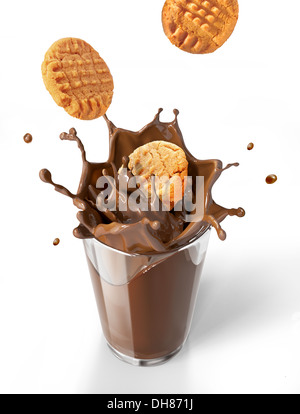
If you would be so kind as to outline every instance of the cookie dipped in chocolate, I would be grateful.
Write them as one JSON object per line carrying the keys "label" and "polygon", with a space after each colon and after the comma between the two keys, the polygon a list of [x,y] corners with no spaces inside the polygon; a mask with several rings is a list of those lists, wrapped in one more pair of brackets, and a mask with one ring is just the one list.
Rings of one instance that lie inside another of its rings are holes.
{"label": "cookie dipped in chocolate", "polygon": [[[74,128],[59,137],[63,140],[76,141],[81,152],[83,165],[81,177],[77,194],[73,194],[64,187],[54,183],[49,170],[42,170],[40,176],[43,181],[53,185],[56,190],[72,198],[75,205],[81,210],[77,215],[80,224],[74,231],[74,235],[79,238],[94,238],[116,249],[131,253],[163,252],[178,248],[191,242],[202,234],[211,226],[215,228],[221,240],[225,240],[226,234],[220,224],[228,215],[242,217],[246,214],[242,208],[234,209],[228,209],[216,204],[212,197],[212,187],[224,170],[236,164],[230,165],[224,169],[221,160],[197,160],[186,148],[183,137],[178,125],[178,110],[174,110],[175,118],[171,123],[160,122],[161,108],[154,119],[140,131],[134,132],[117,127],[104,115],[109,131],[110,151],[108,161],[103,163],[91,163],[87,161],[85,150]],[[161,208],[153,212],[150,204],[148,211],[125,209],[125,212],[118,209],[119,202],[114,212],[102,205],[99,212],[99,196],[101,189],[97,188],[98,179],[104,176],[108,178],[108,185],[111,189],[111,195],[116,194],[117,202],[121,199],[124,203],[128,203],[127,194],[120,193],[118,170],[126,161],[135,149],[150,142],[159,140],[172,143],[183,149],[186,155],[189,166],[188,175],[193,178],[193,194],[195,190],[195,183],[198,176],[204,177],[204,213],[200,220],[189,223],[184,221],[185,212],[165,211]]]}

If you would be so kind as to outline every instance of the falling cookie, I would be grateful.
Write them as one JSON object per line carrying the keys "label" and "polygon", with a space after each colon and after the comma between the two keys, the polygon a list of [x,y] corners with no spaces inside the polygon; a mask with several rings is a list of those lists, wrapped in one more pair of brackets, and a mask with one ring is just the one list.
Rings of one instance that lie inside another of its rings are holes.
{"label": "falling cookie", "polygon": [[[128,166],[134,176],[142,176],[148,183],[152,176],[154,176],[162,180],[156,188],[156,192],[165,205],[169,205],[171,210],[176,203],[182,199],[184,192],[184,179],[188,174],[188,162],[184,151],[175,144],[163,141],[154,141],[137,148],[129,157],[129,162]],[[176,180],[179,180],[180,187],[180,191],[176,193]]]}
{"label": "falling cookie", "polygon": [[114,85],[112,76],[106,64],[95,49],[83,40],[74,38],[65,38],[57,41],[52,45],[46,53],[42,66],[42,73],[44,82],[47,89],[57,104],[65,109],[67,113],[74,117],[85,120],[92,120],[104,115],[112,102]]}
{"label": "falling cookie", "polygon": [[194,54],[199,54],[212,53],[224,44],[231,35],[236,25],[238,19],[239,7],[237,0],[209,0],[205,1],[197,0],[166,0],[162,14],[162,19],[164,31],[166,35],[173,44],[182,50]]}

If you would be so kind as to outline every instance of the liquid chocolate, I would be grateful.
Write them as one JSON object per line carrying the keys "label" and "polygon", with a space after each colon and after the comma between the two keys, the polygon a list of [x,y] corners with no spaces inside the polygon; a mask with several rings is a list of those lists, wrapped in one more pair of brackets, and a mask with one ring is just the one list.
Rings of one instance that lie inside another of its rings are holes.
{"label": "liquid chocolate", "polygon": [[54,247],[55,246],[59,245],[60,241],[60,239],[59,238],[55,238],[53,242]]}
{"label": "liquid chocolate", "polygon": [[31,143],[33,139],[32,135],[28,133],[26,133],[23,138],[24,142],[27,143]]}
{"label": "liquid chocolate", "polygon": [[[242,217],[246,214],[242,208],[234,209],[227,209],[217,204],[212,197],[212,187],[224,170],[239,164],[231,164],[224,168],[220,160],[197,160],[186,148],[183,137],[178,125],[178,110],[174,110],[175,118],[171,123],[165,123],[160,121],[161,108],[154,119],[140,131],[136,132],[118,128],[104,115],[109,131],[110,152],[108,161],[103,163],[91,163],[87,161],[84,147],[74,128],[70,129],[69,133],[61,133],[60,138],[64,140],[76,141],[81,152],[83,165],[81,177],[77,194],[73,194],[66,188],[53,182],[51,173],[45,169],[40,171],[40,178],[45,182],[54,186],[55,190],[73,199],[73,203],[80,210],[77,215],[80,224],[74,231],[75,236],[82,239],[89,238],[94,238],[116,249],[131,253],[166,252],[189,243],[202,234],[211,226],[215,228],[221,241],[226,239],[226,234],[220,224],[227,216],[235,216]],[[154,140],[158,140],[170,142],[182,148],[186,155],[189,165],[188,175],[193,177],[193,191],[195,191],[195,183],[197,175],[204,177],[204,215],[201,221],[189,223],[184,222],[184,214],[172,211],[136,211],[119,211],[113,212],[108,209],[102,208],[100,213],[97,207],[98,196],[101,190],[96,188],[96,184],[99,177],[106,176],[114,177],[116,185],[108,179],[108,184],[111,188],[111,194],[116,194],[118,201],[124,196],[119,191],[118,182],[120,178],[117,172],[121,166],[128,165],[128,157],[137,148]]]}
{"label": "liquid chocolate", "polygon": [[199,285],[204,259],[198,266],[193,262],[187,251],[183,250],[176,253],[143,270],[127,283],[120,285],[114,285],[109,283],[98,273],[88,258],[88,263],[97,304],[102,326],[103,332],[108,343],[116,350],[130,357],[144,360],[159,358],[174,352],[182,346],[189,332]]}
{"label": "liquid chocolate", "polygon": [[249,143],[247,147],[247,148],[249,151],[253,150],[254,146],[254,144],[253,143]]}

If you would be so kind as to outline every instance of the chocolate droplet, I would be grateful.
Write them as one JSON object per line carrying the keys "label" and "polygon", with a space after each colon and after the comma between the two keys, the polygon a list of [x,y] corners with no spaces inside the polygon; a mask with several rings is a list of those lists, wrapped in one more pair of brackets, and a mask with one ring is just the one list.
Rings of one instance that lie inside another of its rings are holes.
{"label": "chocolate droplet", "polygon": [[270,174],[270,175],[266,177],[266,183],[269,184],[274,184],[277,180],[278,179],[276,175],[272,174]]}
{"label": "chocolate droplet", "polygon": [[32,135],[28,133],[26,133],[23,138],[24,142],[27,143],[31,143],[33,139]]}
{"label": "chocolate droplet", "polygon": [[253,149],[254,148],[254,144],[253,143],[249,143],[247,147],[247,148],[249,151]]}
{"label": "chocolate droplet", "polygon": [[237,216],[241,218],[245,216],[246,214],[245,210],[244,209],[240,207],[240,208],[237,209]]}
{"label": "chocolate droplet", "polygon": [[51,173],[50,171],[46,169],[42,169],[39,173],[39,176],[42,181],[46,183],[52,183],[52,178]]}
{"label": "chocolate droplet", "polygon": [[225,241],[227,237],[227,235],[225,231],[223,229],[219,229],[218,231],[217,229],[218,237],[219,237],[221,241]]}
{"label": "chocolate droplet", "polygon": [[59,238],[55,238],[53,242],[54,247],[55,246],[59,245],[60,241],[60,239]]}

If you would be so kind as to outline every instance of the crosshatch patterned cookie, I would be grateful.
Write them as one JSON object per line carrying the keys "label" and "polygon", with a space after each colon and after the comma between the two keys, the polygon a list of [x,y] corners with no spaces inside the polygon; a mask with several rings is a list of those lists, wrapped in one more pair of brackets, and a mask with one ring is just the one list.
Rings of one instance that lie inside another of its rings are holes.
{"label": "crosshatch patterned cookie", "polygon": [[[181,200],[184,194],[184,180],[188,173],[188,162],[184,151],[175,144],[163,141],[154,141],[137,148],[129,157],[129,162],[128,166],[133,175],[142,177],[147,181],[145,186],[149,188],[149,181],[153,175],[164,180],[157,186],[156,191],[159,197],[162,201],[166,201],[166,204],[172,209],[177,202]],[[176,193],[176,179],[180,179],[181,192]],[[151,191],[148,196],[151,197]]]}
{"label": "crosshatch patterned cookie", "polygon": [[195,54],[199,54],[212,53],[224,44],[232,33],[236,25],[238,19],[239,7],[237,0],[166,0],[162,14],[163,27],[166,35],[173,44],[184,51]]}
{"label": "crosshatch patterned cookie", "polygon": [[65,109],[67,113],[74,117],[85,120],[90,120],[95,119],[105,114],[112,101],[114,85],[112,76],[106,64],[97,52],[87,43],[81,39],[71,38],[65,38],[57,41],[52,45],[46,53],[42,66],[42,73],[44,82],[47,89],[57,104]]}

